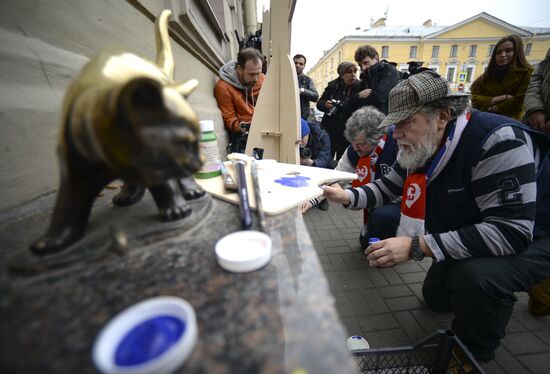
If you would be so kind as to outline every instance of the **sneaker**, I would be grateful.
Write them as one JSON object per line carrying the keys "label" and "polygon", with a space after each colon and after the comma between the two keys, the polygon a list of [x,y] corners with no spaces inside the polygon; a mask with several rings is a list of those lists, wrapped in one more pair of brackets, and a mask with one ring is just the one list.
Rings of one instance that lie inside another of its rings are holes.
{"label": "sneaker", "polygon": [[550,315],[550,278],[548,278],[543,281],[535,286],[529,293],[528,309],[533,315],[538,316],[546,316]]}
{"label": "sneaker", "polygon": [[329,203],[327,199],[325,199],[319,203],[318,207],[320,210],[327,211],[329,208]]}

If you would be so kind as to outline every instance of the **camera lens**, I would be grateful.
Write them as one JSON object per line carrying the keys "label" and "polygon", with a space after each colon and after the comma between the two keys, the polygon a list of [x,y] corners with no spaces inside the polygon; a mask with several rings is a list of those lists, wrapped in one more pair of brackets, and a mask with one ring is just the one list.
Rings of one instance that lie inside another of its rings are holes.
{"label": "camera lens", "polygon": [[311,158],[312,154],[312,152],[310,148],[304,147],[305,148],[300,147],[299,152],[300,150],[300,157],[303,158]]}

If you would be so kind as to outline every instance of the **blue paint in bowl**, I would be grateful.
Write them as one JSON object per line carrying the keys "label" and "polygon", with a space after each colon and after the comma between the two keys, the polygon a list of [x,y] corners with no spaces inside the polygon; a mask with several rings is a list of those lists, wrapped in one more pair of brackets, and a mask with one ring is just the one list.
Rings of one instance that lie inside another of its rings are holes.
{"label": "blue paint in bowl", "polygon": [[138,324],[126,333],[116,348],[114,360],[117,366],[132,366],[139,365],[156,358],[160,356],[171,348],[180,338],[185,333],[186,325],[184,321],[174,316],[163,315],[148,319]]}

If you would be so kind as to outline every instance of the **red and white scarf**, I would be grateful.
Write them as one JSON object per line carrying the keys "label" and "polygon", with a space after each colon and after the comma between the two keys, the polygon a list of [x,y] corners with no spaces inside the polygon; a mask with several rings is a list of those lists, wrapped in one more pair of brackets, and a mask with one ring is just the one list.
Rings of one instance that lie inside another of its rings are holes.
{"label": "red and white scarf", "polygon": [[401,207],[401,216],[396,236],[417,236],[425,234],[424,219],[425,221],[426,199],[427,187],[431,180],[435,179],[441,172],[449,161],[459,142],[462,134],[470,118],[470,112],[465,112],[457,117],[456,124],[450,131],[445,142],[440,148],[436,156],[425,173],[413,173],[408,175],[404,183]]}
{"label": "red and white scarf", "polygon": [[[359,187],[375,180],[375,171],[376,163],[382,152],[388,135],[384,135],[379,141],[371,154],[367,156],[360,157],[357,164],[355,169],[355,173],[358,177],[358,179],[352,181],[352,187]],[[364,224],[366,224],[368,220],[368,209],[364,209],[363,220],[364,218]]]}

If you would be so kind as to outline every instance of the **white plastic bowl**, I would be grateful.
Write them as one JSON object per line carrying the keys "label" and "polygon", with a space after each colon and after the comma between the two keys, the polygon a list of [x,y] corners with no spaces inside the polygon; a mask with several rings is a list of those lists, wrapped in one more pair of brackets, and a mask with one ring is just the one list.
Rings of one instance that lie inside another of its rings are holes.
{"label": "white plastic bowl", "polygon": [[346,343],[347,347],[350,351],[363,350],[371,348],[368,342],[364,337],[356,335],[349,337]]}
{"label": "white plastic bowl", "polygon": [[241,273],[254,271],[263,267],[270,261],[272,242],[270,237],[263,232],[248,230],[246,231],[238,231],[222,238],[216,243],[215,250],[218,263],[223,269],[233,272]]}
{"label": "white plastic bowl", "polygon": [[[113,318],[100,332],[94,343],[92,354],[94,364],[100,372],[108,374],[138,374],[169,373],[175,371],[183,364],[194,348],[198,333],[195,313],[191,305],[186,301],[176,297],[162,296],[145,300],[126,309]],[[185,327],[179,338],[160,355],[144,362],[134,365],[118,365],[115,361],[115,352],[125,336],[137,326],[146,321],[161,316],[169,316],[180,320],[185,323]]]}

